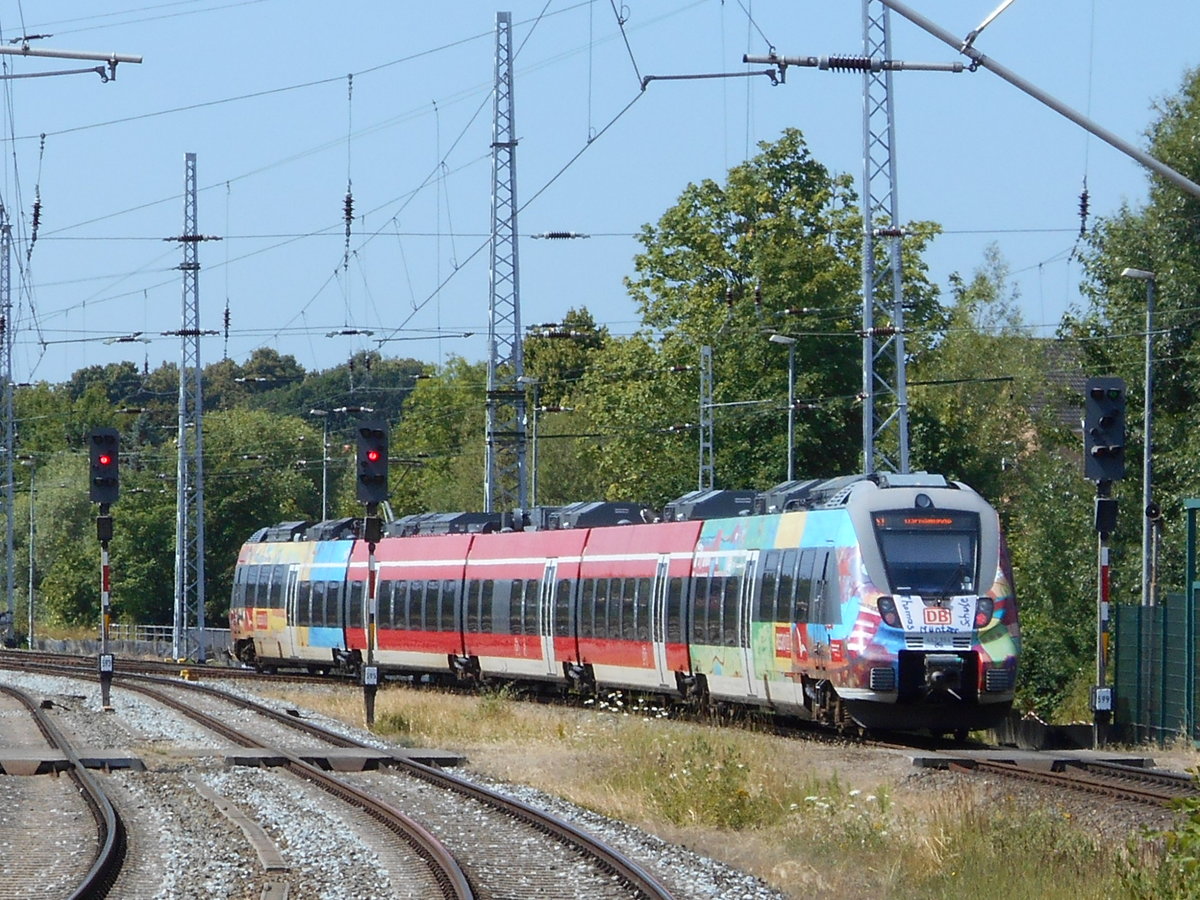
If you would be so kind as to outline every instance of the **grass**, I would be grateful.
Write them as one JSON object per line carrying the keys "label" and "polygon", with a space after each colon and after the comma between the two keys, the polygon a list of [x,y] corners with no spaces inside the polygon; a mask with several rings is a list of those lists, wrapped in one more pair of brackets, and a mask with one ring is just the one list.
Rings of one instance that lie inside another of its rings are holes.
{"label": "grass", "polygon": [[[915,778],[907,762],[882,765],[878,754],[852,746],[833,747],[732,728],[723,729],[670,720],[662,710],[613,694],[585,710],[518,702],[505,690],[466,696],[392,686],[378,692],[374,730],[383,737],[405,744],[443,747],[465,752],[475,769],[557,794],[590,809],[631,823],[752,872],[792,898],[830,897],[855,892],[920,900],[969,896],[1047,900],[1058,898],[1197,897],[1196,893],[1162,894],[1163,885],[1189,866],[1187,854],[1200,839],[1191,835],[1169,867],[1135,834],[1128,849],[1104,844],[1061,811],[1027,806],[970,780]],[[362,697],[356,690],[330,686],[276,696],[356,724],[362,724]],[[1200,836],[1199,812],[1193,829]]]}

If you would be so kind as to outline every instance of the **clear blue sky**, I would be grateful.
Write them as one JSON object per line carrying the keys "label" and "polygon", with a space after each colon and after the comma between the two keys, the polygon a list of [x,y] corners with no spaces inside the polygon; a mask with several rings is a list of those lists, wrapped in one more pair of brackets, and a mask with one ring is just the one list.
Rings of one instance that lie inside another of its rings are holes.
{"label": "clear blue sky", "polygon": [[[142,55],[143,64],[121,64],[111,84],[91,74],[5,80],[3,197],[19,241],[13,263],[14,381],[62,380],[80,367],[127,359],[150,368],[178,360],[181,317],[181,250],[166,239],[183,232],[184,154],[198,154],[199,232],[224,239],[200,245],[201,327],[221,332],[227,305],[231,332],[203,339],[201,361],[246,360],[255,347],[272,346],[311,369],[335,366],[363,348],[435,362],[453,353],[482,360],[487,328],[491,113],[496,11],[511,10],[516,25],[516,116],[522,317],[524,324],[558,320],[569,307],[585,305],[617,334],[633,330],[637,317],[621,283],[639,246],[630,236],[672,204],[688,181],[717,179],[789,125],[801,128],[817,158],[834,170],[861,177],[861,77],[796,68],[775,88],[764,78],[652,82],[643,94],[638,76],[745,71],[742,54],[818,55],[860,52],[862,11],[858,0],[623,0],[623,36],[611,0],[491,3],[311,2],[307,0],[191,0],[131,2],[34,4],[0,0],[0,40],[51,33],[35,47]],[[947,229],[927,258],[939,285],[955,270],[969,276],[995,241],[1013,269],[1026,320],[1048,334],[1077,294],[1079,267],[1068,258],[1079,228],[1078,197],[1086,175],[1093,216],[1143,201],[1147,177],[1137,164],[986,71],[965,74],[897,73],[895,84],[901,217],[938,220]],[[1187,68],[1200,64],[1200,3],[1017,0],[981,37],[975,47],[1139,146],[1155,101],[1176,91]],[[909,0],[911,6],[963,36],[998,5],[998,0]],[[893,56],[906,60],[960,60],[952,50],[893,14]],[[5,72],[23,75],[91,64],[7,56]],[[342,208],[349,180],[356,210],[347,254]],[[531,237],[554,229],[590,234],[586,240],[552,242]],[[34,197],[42,202],[37,242],[30,246]],[[105,341],[140,332],[150,343]]]}

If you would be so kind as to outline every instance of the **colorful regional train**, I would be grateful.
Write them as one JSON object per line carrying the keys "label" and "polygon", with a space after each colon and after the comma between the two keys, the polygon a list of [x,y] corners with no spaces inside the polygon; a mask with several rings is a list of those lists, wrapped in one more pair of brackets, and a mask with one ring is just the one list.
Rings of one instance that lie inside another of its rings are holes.
{"label": "colorful regional train", "polygon": [[[606,504],[581,505],[584,510],[608,508],[610,525],[581,515],[543,518],[541,527],[495,530],[496,520],[482,515],[416,516],[390,524],[373,550],[378,582],[375,663],[383,674],[424,679],[510,681],[585,692],[626,688],[685,701],[762,707],[836,726],[962,734],[996,724],[1011,709],[1020,647],[1018,616],[1008,556],[995,510],[970,487],[921,473],[789,482],[759,496],[740,514],[704,518],[703,503],[669,505],[660,521],[641,523],[643,510]],[[235,655],[258,668],[356,669],[368,657],[366,623],[369,547],[358,535],[361,519],[314,524],[290,523],[260,530],[241,548],[230,613]],[[442,523],[437,534],[422,533],[421,518]]]}

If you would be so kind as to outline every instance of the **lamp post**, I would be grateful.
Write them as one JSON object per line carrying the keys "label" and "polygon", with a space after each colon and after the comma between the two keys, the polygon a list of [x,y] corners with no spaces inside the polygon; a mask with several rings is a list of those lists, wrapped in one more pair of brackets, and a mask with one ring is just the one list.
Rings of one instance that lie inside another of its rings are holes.
{"label": "lamp post", "polygon": [[1143,500],[1141,606],[1154,606],[1152,562],[1152,533],[1158,512],[1151,499],[1152,475],[1152,331],[1155,300],[1156,274],[1148,270],[1126,267],[1120,276],[1144,281],[1146,285],[1144,397],[1143,414],[1143,473],[1142,496]]}
{"label": "lamp post", "polygon": [[322,497],[321,518],[323,522],[327,519],[328,472],[327,471],[329,446],[328,435],[328,422],[329,410],[314,408],[309,410],[309,416],[321,416],[323,420],[322,461]]}
{"label": "lamp post", "polygon": [[769,336],[769,342],[787,345],[788,349],[788,389],[787,412],[787,481],[794,481],[794,452],[795,378],[794,353],[796,338],[776,333]]}

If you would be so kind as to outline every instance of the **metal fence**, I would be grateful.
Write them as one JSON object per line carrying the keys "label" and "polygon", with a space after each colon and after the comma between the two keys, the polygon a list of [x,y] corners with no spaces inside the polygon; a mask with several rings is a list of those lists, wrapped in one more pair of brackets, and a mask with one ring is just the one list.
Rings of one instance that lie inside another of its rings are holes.
{"label": "metal fence", "polygon": [[1196,692],[1196,674],[1189,663],[1196,655],[1188,652],[1189,637],[1196,634],[1193,609],[1183,594],[1169,594],[1156,606],[1117,605],[1115,619],[1115,724],[1122,739],[1132,742],[1154,741],[1162,745],[1178,738],[1198,739],[1195,710],[1191,709]]}

